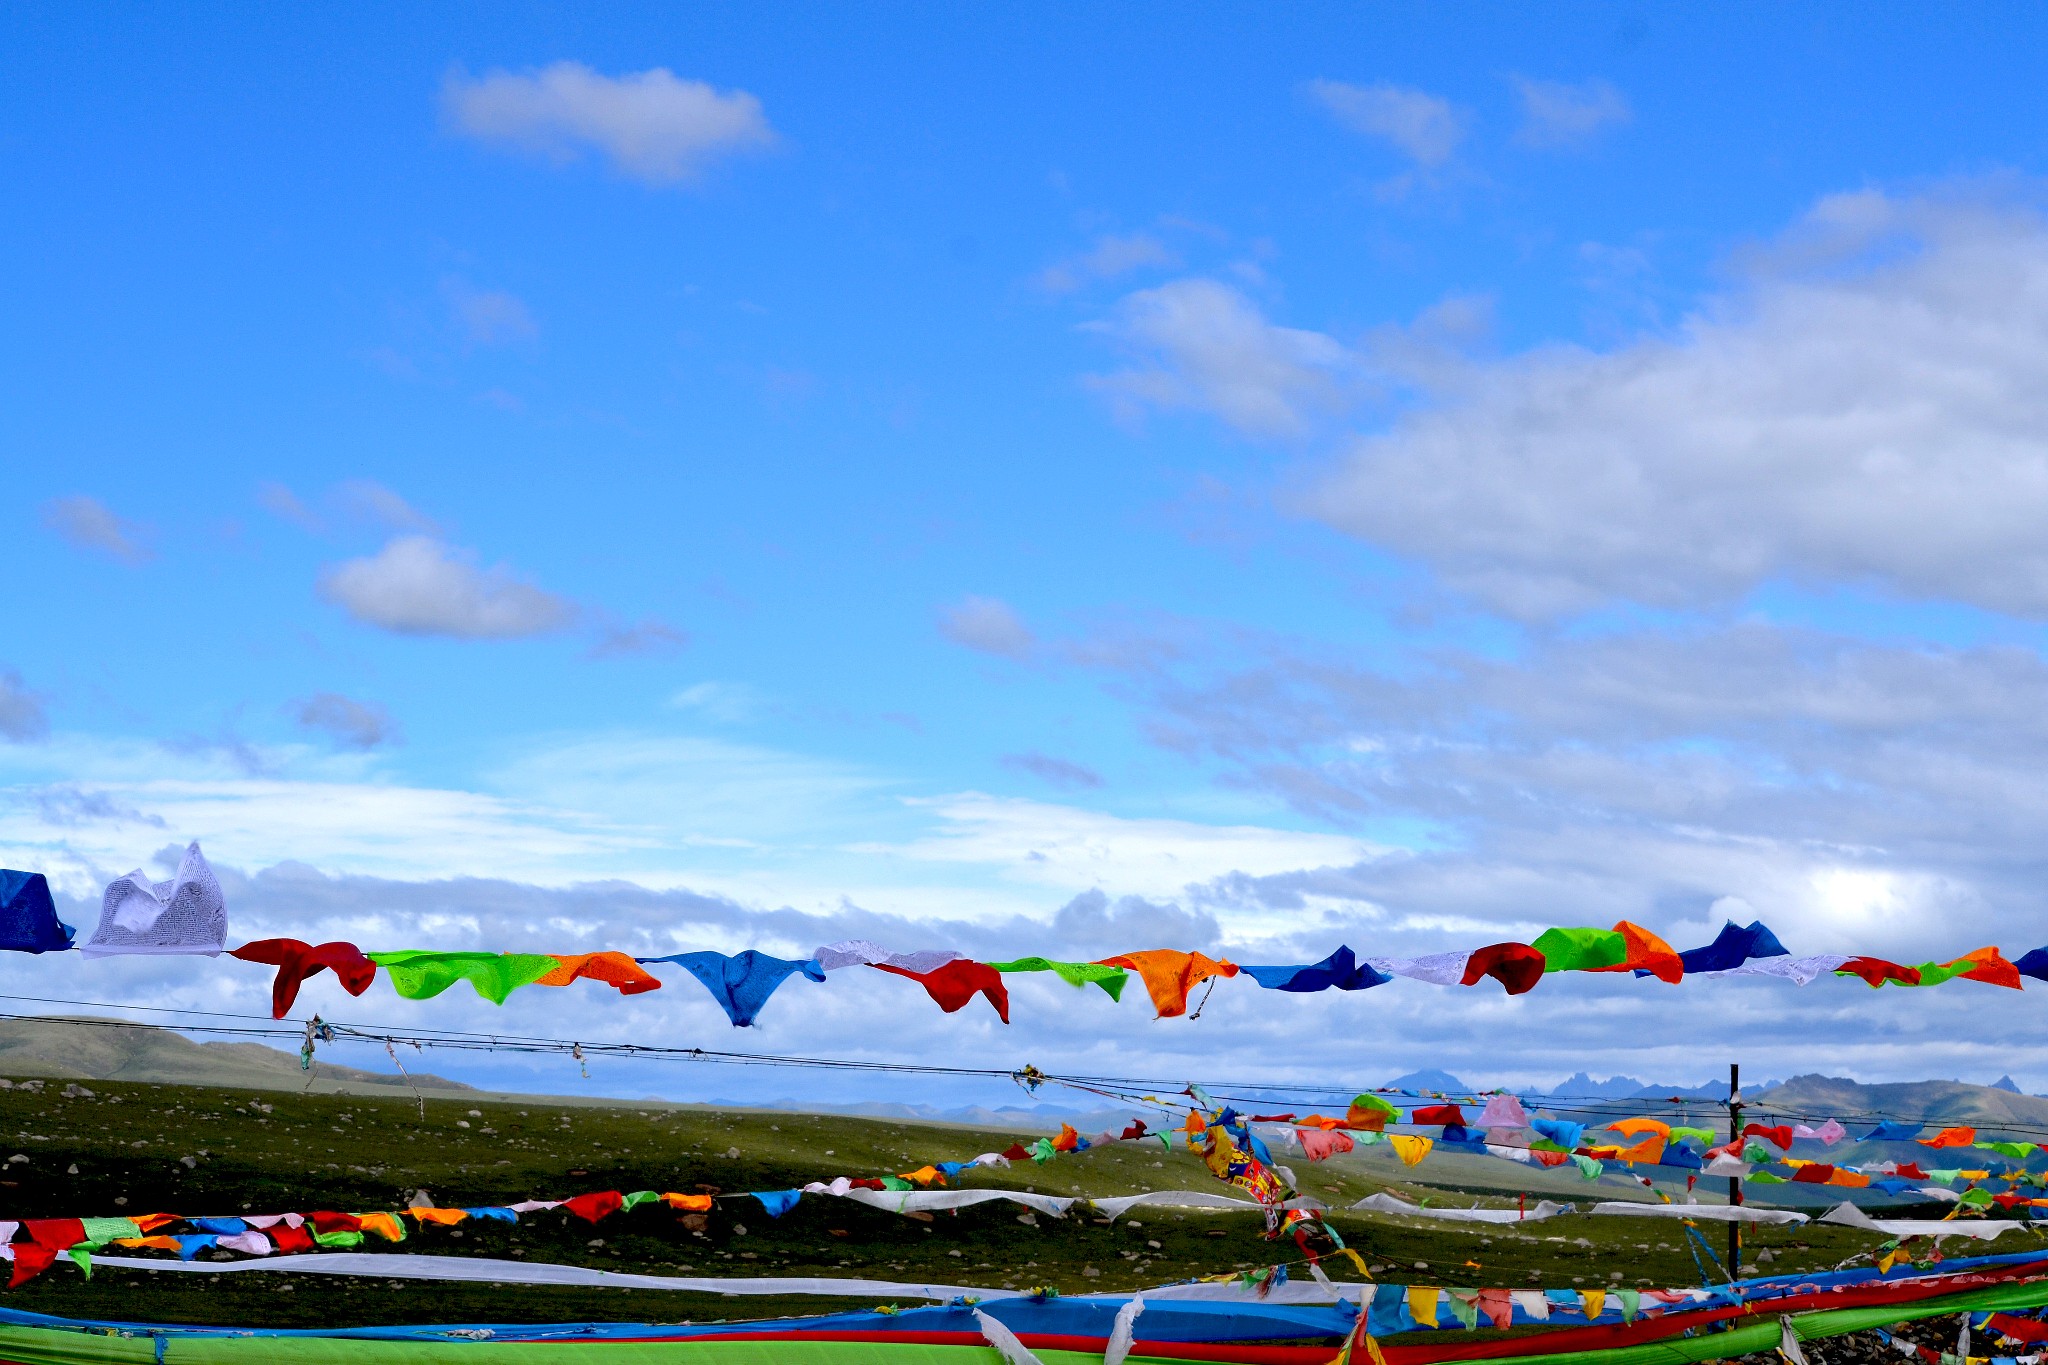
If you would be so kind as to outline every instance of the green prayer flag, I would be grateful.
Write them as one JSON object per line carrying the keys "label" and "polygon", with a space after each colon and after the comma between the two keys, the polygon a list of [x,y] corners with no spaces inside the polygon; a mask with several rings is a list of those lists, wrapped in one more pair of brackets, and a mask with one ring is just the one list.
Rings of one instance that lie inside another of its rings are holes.
{"label": "green prayer flag", "polygon": [[365,1236],[362,1232],[353,1230],[341,1230],[327,1233],[314,1233],[315,1244],[325,1247],[356,1247],[362,1244]]}
{"label": "green prayer flag", "polygon": [[405,950],[365,954],[386,971],[397,993],[407,999],[427,999],[438,995],[458,980],[469,979],[478,995],[500,1006],[511,992],[561,968],[560,960],[549,955]]}
{"label": "green prayer flag", "polygon": [[1583,970],[1624,965],[1627,958],[1627,943],[1619,932],[1590,928],[1554,928],[1546,929],[1530,946],[1544,955],[1546,973],[1564,970]]}
{"label": "green prayer flag", "polygon": [[641,1204],[661,1199],[659,1192],[651,1190],[643,1190],[625,1194],[622,1199],[621,1210],[629,1210]]}
{"label": "green prayer flag", "polygon": [[1114,1000],[1118,1000],[1127,980],[1127,973],[1124,968],[1095,963],[1057,961],[1035,956],[1022,958],[1009,962],[986,964],[998,972],[1029,972],[1052,971],[1069,984],[1078,988],[1091,983],[1097,985]]}
{"label": "green prayer flag", "polygon": [[106,1218],[83,1218],[84,1243],[97,1245],[107,1243],[119,1238],[134,1238],[142,1235],[140,1227],[133,1219],[122,1217]]}

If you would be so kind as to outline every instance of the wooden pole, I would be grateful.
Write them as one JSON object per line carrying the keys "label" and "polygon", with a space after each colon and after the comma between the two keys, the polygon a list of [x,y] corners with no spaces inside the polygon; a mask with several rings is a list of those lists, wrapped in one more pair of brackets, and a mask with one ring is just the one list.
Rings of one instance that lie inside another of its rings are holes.
{"label": "wooden pole", "polygon": [[[1742,1117],[1743,1107],[1739,1079],[1739,1064],[1731,1064],[1729,1108],[1730,1116],[1730,1142],[1738,1156],[1744,1149],[1742,1145]],[[1728,1226],[1728,1271],[1732,1278],[1741,1275],[1742,1234],[1740,1221],[1731,1220]],[[1739,1177],[1731,1176],[1728,1181],[1729,1205],[1738,1207],[1743,1204],[1743,1183]]]}

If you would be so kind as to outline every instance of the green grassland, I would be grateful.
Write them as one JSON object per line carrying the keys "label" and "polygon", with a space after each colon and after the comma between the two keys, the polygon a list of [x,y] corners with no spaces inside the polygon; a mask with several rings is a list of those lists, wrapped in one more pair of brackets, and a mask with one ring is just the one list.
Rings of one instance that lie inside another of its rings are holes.
{"label": "green grassland", "polygon": [[[86,1097],[50,1080],[38,1091],[0,1090],[0,1217],[398,1210],[424,1189],[440,1207],[492,1205],[606,1189],[725,1193],[793,1188],[813,1179],[895,1173],[942,1160],[963,1160],[1035,1136],[906,1121],[676,1106],[427,1097],[424,1118],[411,1096],[323,1094],[93,1081]],[[1257,1215],[1142,1208],[1112,1223],[1081,1206],[1057,1220],[1000,1202],[927,1217],[906,1217],[827,1197],[808,1198],[778,1220],[752,1200],[720,1200],[708,1219],[689,1220],[650,1204],[591,1225],[557,1210],[524,1216],[517,1225],[472,1220],[457,1227],[421,1227],[397,1248],[372,1237],[363,1249],[494,1257],[664,1275],[823,1275],[1076,1292],[1118,1290],[1299,1260],[1293,1244],[1265,1242]],[[604,1289],[501,1287],[248,1272],[225,1276],[98,1269],[89,1280],[66,1261],[3,1300],[17,1308],[68,1315],[211,1324],[325,1326],[424,1321],[706,1320],[867,1306],[862,1300],[797,1300]],[[1402,1178],[1464,1170],[1432,1161],[1408,1173],[1375,1148],[1316,1165],[1292,1159],[1304,1191],[1334,1206],[1330,1221],[1384,1278],[1421,1283],[1546,1287],[1697,1284],[1701,1277],[1677,1224],[1569,1217],[1517,1227],[1438,1225],[1340,1211],[1345,1204],[1382,1189],[1442,1203],[1475,1203]],[[965,1175],[965,1185],[1088,1197],[1161,1190],[1222,1190],[1192,1154],[1143,1141]],[[1850,1230],[1810,1226],[1750,1233],[1745,1260],[1768,1249],[1773,1270],[1819,1269],[1871,1248],[1875,1239]],[[1472,1162],[1476,1188],[1504,1188],[1493,1163]],[[1562,1186],[1580,1199],[1625,1197],[1613,1186]]]}

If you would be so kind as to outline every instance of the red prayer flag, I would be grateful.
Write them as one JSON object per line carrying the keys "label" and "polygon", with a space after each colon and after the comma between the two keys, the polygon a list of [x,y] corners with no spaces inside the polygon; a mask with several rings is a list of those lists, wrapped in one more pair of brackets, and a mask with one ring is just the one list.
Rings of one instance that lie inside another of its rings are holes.
{"label": "red prayer flag", "polygon": [[919,973],[897,966],[880,963],[868,964],[878,970],[910,978],[922,984],[930,997],[947,1013],[959,1012],[977,993],[985,995],[1004,1023],[1009,1023],[1009,998],[1000,974],[986,964],[963,958],[949,961],[928,972]]}
{"label": "red prayer flag", "polygon": [[623,1204],[623,1195],[616,1191],[604,1191],[582,1194],[562,1202],[561,1207],[578,1217],[593,1224],[621,1208]]}
{"label": "red prayer flag", "polygon": [[291,1007],[304,980],[331,968],[346,991],[359,997],[374,980],[376,968],[353,943],[329,942],[315,946],[289,937],[253,941],[231,950],[230,955],[242,960],[278,967],[273,983],[273,1018],[283,1018]]}
{"label": "red prayer flag", "polygon": [[34,1278],[53,1264],[58,1253],[56,1248],[37,1242],[15,1243],[12,1249],[14,1254],[13,1267],[8,1288],[16,1288]]}
{"label": "red prayer flag", "polygon": [[22,1227],[36,1245],[47,1247],[54,1251],[62,1251],[86,1240],[85,1230],[81,1220],[74,1218],[30,1219],[23,1222]]}
{"label": "red prayer flag", "polygon": [[289,1254],[313,1250],[317,1245],[313,1235],[302,1226],[295,1228],[284,1222],[279,1222],[267,1230],[279,1254]]}
{"label": "red prayer flag", "polygon": [[1896,981],[1903,985],[1918,986],[1922,977],[1918,969],[1875,957],[1859,956],[1851,958],[1836,970],[1838,975],[1856,975],[1874,988],[1880,987],[1887,981]]}
{"label": "red prayer flag", "polygon": [[1468,959],[1461,981],[1466,986],[1475,985],[1483,976],[1498,980],[1508,995],[1519,995],[1531,990],[1543,976],[1546,968],[1546,959],[1540,951],[1529,945],[1517,942],[1504,942],[1483,947],[1473,952]]}

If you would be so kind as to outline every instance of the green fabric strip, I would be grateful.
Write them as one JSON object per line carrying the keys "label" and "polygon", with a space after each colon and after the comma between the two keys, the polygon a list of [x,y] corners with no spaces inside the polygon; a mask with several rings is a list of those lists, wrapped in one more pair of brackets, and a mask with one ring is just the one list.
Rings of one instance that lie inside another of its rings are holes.
{"label": "green fabric strip", "polygon": [[1583,970],[1624,965],[1627,958],[1627,943],[1619,932],[1589,928],[1554,928],[1545,930],[1530,946],[1544,955],[1546,973],[1565,970]]}
{"label": "green fabric strip", "polygon": [[358,1247],[364,1242],[365,1234],[359,1231],[343,1230],[327,1233],[314,1233],[314,1239],[317,1244],[324,1247]]}
{"label": "green fabric strip", "polygon": [[134,1238],[142,1235],[140,1227],[134,1220],[123,1217],[110,1218],[87,1218],[82,1220],[85,1234],[84,1240],[88,1243],[105,1243],[121,1238]]}
{"label": "green fabric strip", "polygon": [[622,1210],[629,1210],[647,1202],[660,1200],[660,1192],[650,1190],[629,1192],[622,1197]]}
{"label": "green fabric strip", "polygon": [[398,994],[407,999],[427,999],[438,995],[458,980],[469,979],[478,995],[501,1006],[510,993],[560,968],[560,960],[549,955],[405,950],[365,954],[374,963],[384,968]]}
{"label": "green fabric strip", "polygon": [[1114,1000],[1119,1000],[1127,979],[1126,969],[1095,963],[1058,961],[1036,956],[1021,958],[1010,962],[986,964],[998,972],[1033,972],[1052,971],[1069,984],[1078,988],[1092,983],[1098,986]]}
{"label": "green fabric strip", "polygon": [[[1760,1303],[1759,1316],[1729,1330],[1605,1350],[1534,1355],[1512,1357],[1516,1365],[1685,1365],[1770,1350],[1781,1340],[1779,1317]],[[1800,1340],[1813,1340],[1913,1320],[1962,1312],[1993,1311],[2048,1305],[2048,1281],[1995,1287],[1899,1305],[1811,1312],[1793,1316],[1794,1333]]]}

